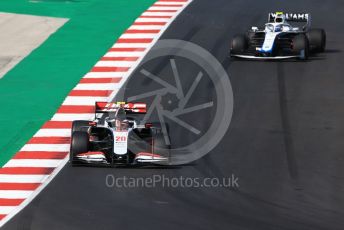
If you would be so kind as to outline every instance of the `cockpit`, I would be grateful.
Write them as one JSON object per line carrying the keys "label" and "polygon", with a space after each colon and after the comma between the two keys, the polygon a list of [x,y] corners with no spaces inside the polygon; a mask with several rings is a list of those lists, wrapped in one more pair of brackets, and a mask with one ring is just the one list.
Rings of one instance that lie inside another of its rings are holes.
{"label": "cockpit", "polygon": [[109,117],[107,120],[107,122],[109,126],[117,131],[126,131],[128,130],[130,125],[129,126],[129,121],[126,117],[126,113],[124,109],[119,107],[115,114],[113,118]]}
{"label": "cockpit", "polygon": [[288,31],[292,30],[291,26],[287,24],[279,24],[267,23],[265,26],[265,32],[275,32],[275,33]]}

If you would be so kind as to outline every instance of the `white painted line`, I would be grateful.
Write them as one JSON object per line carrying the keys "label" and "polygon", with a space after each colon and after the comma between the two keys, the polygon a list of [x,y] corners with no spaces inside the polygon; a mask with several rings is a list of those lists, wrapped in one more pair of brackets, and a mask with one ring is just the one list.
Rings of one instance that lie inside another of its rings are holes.
{"label": "white painted line", "polygon": [[8,214],[16,208],[18,206],[0,206],[0,214],[2,215],[6,215]]}
{"label": "white painted line", "polygon": [[0,198],[11,199],[24,199],[29,197],[33,192],[34,191],[18,190],[0,190]]}
{"label": "white painted line", "polygon": [[173,12],[146,12],[141,15],[143,16],[166,16],[170,17],[176,14]]}
{"label": "white painted line", "polygon": [[[117,43],[113,45],[112,48],[145,48],[149,47],[150,44],[148,43]],[[123,53],[125,53],[124,51]]]}
{"label": "white painted line", "polygon": [[11,199],[24,199],[29,197],[33,192],[34,191],[18,190],[0,190],[0,198]]}
{"label": "white painted line", "polygon": [[71,130],[69,129],[40,129],[39,132],[38,130],[34,136],[35,137],[69,137],[71,134]]}
{"label": "white painted line", "polygon": [[164,28],[164,25],[133,25],[129,27],[129,30],[139,30],[137,29],[144,30],[153,30],[157,29],[160,30]]}
{"label": "white painted line", "polygon": [[145,34],[139,33],[135,34],[127,33],[125,34],[124,34],[120,37],[121,39],[134,38],[151,39],[157,36],[156,35],[155,32],[153,35],[153,33],[151,34],[147,33]]}
{"label": "white painted line", "polygon": [[129,67],[129,68],[137,61],[100,61],[98,62],[97,62],[96,66],[99,67]]}
{"label": "white painted line", "polygon": [[184,5],[188,3],[190,2],[176,2],[170,1],[172,2],[168,1],[170,2],[162,1],[158,1],[153,4],[156,5],[154,4],[163,5]]}
{"label": "white painted line", "polygon": [[56,151],[61,152],[65,152],[70,150],[70,145],[68,144],[27,144],[20,150],[23,151],[50,151],[54,152]]}
{"label": "white painted line", "polygon": [[3,167],[52,167],[54,168],[61,164],[62,160],[52,159],[54,160],[46,159],[12,159],[6,163]]}
{"label": "white painted line", "polygon": [[103,56],[105,57],[138,57],[142,56],[143,52],[139,51],[131,52],[120,52],[114,51],[116,52],[110,51]]}
{"label": "white painted line", "polygon": [[49,175],[32,175],[14,174],[0,174],[0,182],[3,183],[14,183],[12,182],[21,183],[41,183],[46,180]]}
{"label": "white painted line", "polygon": [[98,67],[131,67],[135,61],[98,61],[95,66]]}
{"label": "white painted line", "polygon": [[171,20],[168,18],[139,18],[134,21],[136,22],[161,22],[165,23]]}
{"label": "white painted line", "polygon": [[108,99],[108,97],[94,97],[72,96],[68,96],[63,103],[63,105],[95,105],[95,102],[98,101],[107,101]]}
{"label": "white painted line", "polygon": [[104,83],[100,84],[79,84],[73,89],[76,90],[112,90],[118,88],[119,88],[118,83]]}
{"label": "white painted line", "polygon": [[109,78],[122,77],[123,75],[123,73],[119,72],[91,72],[87,73],[84,77],[85,78]]}
{"label": "white painted line", "polygon": [[90,114],[72,114],[56,113],[51,120],[54,121],[66,121],[83,120],[90,120],[94,119],[94,113]]}
{"label": "white painted line", "polygon": [[150,11],[153,10],[159,11],[162,10],[162,11],[167,10],[178,10],[182,7],[178,6],[174,6],[172,7],[170,6],[166,7],[165,5],[165,7],[157,6],[153,6],[147,9]]}

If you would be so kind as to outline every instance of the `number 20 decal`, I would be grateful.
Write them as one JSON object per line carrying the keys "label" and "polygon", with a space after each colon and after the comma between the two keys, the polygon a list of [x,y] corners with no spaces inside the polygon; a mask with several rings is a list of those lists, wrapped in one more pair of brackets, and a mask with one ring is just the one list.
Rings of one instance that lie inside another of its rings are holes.
{"label": "number 20 decal", "polygon": [[117,136],[116,138],[116,142],[125,142],[126,141],[126,137],[124,136]]}

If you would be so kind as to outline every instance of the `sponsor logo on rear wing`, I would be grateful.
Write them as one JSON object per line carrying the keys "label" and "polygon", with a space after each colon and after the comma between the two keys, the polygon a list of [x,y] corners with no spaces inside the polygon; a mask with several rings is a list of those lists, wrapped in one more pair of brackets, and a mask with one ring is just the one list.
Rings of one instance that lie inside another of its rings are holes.
{"label": "sponsor logo on rear wing", "polygon": [[96,102],[95,105],[95,113],[109,113],[116,112],[119,108],[123,108],[126,112],[127,113],[129,113],[145,114],[147,110],[146,107],[148,106],[144,103],[134,103],[116,102]]}
{"label": "sponsor logo on rear wing", "polygon": [[311,18],[311,15],[308,13],[290,13],[276,12],[274,13],[269,13],[268,21],[270,22],[274,22],[274,18],[275,19],[277,15],[282,14],[284,14],[286,21],[295,22],[309,22]]}
{"label": "sponsor logo on rear wing", "polygon": [[287,13],[285,14],[286,18],[287,21],[302,22],[308,22],[310,19],[310,14],[308,13]]}

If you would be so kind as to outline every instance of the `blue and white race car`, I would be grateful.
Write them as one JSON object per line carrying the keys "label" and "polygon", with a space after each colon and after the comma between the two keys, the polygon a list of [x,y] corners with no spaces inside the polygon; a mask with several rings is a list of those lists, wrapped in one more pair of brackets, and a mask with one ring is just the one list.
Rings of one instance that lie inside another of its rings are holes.
{"label": "blue and white race car", "polygon": [[[319,52],[324,52],[326,45],[326,34],[324,29],[311,29],[311,15],[307,13],[289,13],[277,12],[275,13],[269,13],[268,21],[263,28],[253,27],[245,34],[236,35],[231,42],[230,55],[232,57],[252,59],[280,59],[297,58],[303,60],[308,59],[309,55]],[[289,22],[302,23],[301,27],[293,27]]]}

